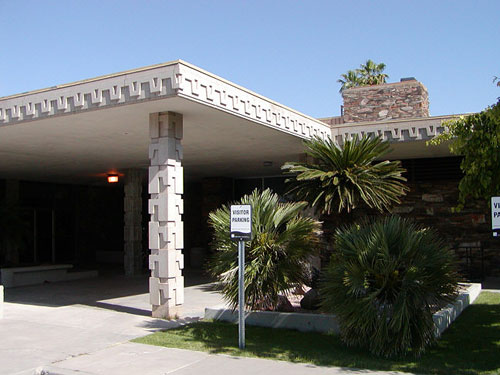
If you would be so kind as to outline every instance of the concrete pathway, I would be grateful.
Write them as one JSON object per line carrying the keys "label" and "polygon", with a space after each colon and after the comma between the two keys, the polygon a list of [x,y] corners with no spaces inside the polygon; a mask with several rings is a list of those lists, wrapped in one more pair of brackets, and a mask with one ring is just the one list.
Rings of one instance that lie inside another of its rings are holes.
{"label": "concrete pathway", "polygon": [[[202,352],[165,348],[133,343],[126,343],[56,363],[51,367],[45,367],[46,375],[122,375],[126,374],[157,375],[173,374],[178,375],[231,375],[260,374],[313,375],[348,375],[364,374],[368,375],[397,374],[404,374],[395,372],[380,372],[334,367],[323,367],[307,364],[299,364],[280,361],[251,358],[233,357],[225,355],[214,355]],[[42,373],[40,368],[38,374]]]}
{"label": "concrete pathway", "polygon": [[[260,373],[288,374],[383,374],[364,370],[330,368],[251,358],[240,358],[183,350],[157,347],[129,342],[129,340],[158,330],[174,327],[197,320],[203,315],[205,307],[224,307],[221,295],[215,291],[212,284],[205,284],[188,286],[185,291],[186,301],[180,320],[170,321],[151,318],[147,290],[147,277],[129,278],[112,276],[101,278],[10,289],[6,290],[5,316],[0,322],[0,375],[23,375],[42,374],[65,375],[116,375],[134,374],[147,375],[159,375],[170,374],[181,375],[196,374],[239,375]],[[206,281],[202,277],[194,281],[191,276],[191,285]]]}
{"label": "concrete pathway", "polygon": [[224,306],[221,295],[214,290],[212,284],[204,284],[187,287],[185,291],[186,301],[185,307],[179,320],[171,321],[151,318],[149,301],[147,277],[130,278],[120,277],[107,277],[94,279],[48,284],[38,286],[7,289],[5,293],[4,318],[0,320],[0,374],[33,374],[37,367],[50,364],[104,349],[159,330],[174,327],[197,320],[203,316],[205,306]]}

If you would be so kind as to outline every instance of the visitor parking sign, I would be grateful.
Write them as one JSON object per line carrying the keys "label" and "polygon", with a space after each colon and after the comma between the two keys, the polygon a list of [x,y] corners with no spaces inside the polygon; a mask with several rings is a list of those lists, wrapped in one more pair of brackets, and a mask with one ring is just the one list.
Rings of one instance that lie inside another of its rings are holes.
{"label": "visitor parking sign", "polygon": [[230,205],[230,235],[233,240],[247,241],[251,240],[252,220],[252,212],[251,205]]}
{"label": "visitor parking sign", "polygon": [[491,197],[491,206],[492,222],[492,226],[493,236],[498,237],[500,237],[500,197]]}

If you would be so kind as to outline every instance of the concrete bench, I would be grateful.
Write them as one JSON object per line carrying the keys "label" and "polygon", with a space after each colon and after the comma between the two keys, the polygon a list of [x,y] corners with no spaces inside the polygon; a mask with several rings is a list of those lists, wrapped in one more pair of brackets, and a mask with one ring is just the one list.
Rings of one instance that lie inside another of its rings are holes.
{"label": "concrete bench", "polygon": [[58,264],[56,265],[49,265],[22,267],[4,268],[0,269],[1,280],[1,284],[6,288],[22,286],[42,284],[45,282],[52,282],[65,281],[91,277],[97,277],[97,271],[91,271],[68,273],[68,271],[74,266],[70,264]]}

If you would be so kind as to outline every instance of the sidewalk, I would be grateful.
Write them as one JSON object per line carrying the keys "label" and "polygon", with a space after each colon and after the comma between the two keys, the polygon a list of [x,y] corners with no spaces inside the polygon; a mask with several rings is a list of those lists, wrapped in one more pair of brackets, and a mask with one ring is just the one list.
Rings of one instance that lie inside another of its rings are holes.
{"label": "sidewalk", "polygon": [[0,375],[19,375],[48,374],[59,375],[158,375],[173,374],[177,375],[198,374],[208,375],[282,374],[292,375],[299,374],[384,374],[363,370],[328,368],[270,360],[250,358],[240,358],[176,349],[164,348],[128,342],[133,338],[140,337],[161,329],[171,328],[197,320],[203,315],[205,307],[223,307],[222,297],[208,284],[185,287],[186,302],[180,320],[170,321],[151,318],[146,278],[100,278],[96,279],[10,289],[6,292],[5,315],[0,322]]}
{"label": "sidewalk", "polygon": [[37,286],[7,289],[4,307],[4,318],[0,320],[0,375],[34,374],[36,368],[100,351],[159,330],[174,327],[197,320],[203,315],[205,306],[223,306],[223,301],[220,294],[214,291],[210,284],[198,285],[185,288],[186,302],[180,319],[176,321],[169,321],[151,318],[149,300],[147,278],[136,278],[115,277],[48,284]]}
{"label": "sidewalk", "polygon": [[[44,367],[45,375],[122,375],[126,374],[157,375],[173,374],[178,375],[192,375],[196,374],[211,375],[281,374],[292,375],[338,375],[347,374],[351,375],[362,374],[370,375],[395,374],[404,374],[395,372],[378,372],[348,368],[328,367],[322,367],[306,364],[297,364],[281,361],[252,358],[232,357],[224,355],[214,355],[202,352],[165,348],[133,343],[124,343],[85,355],[59,362],[50,367]],[[38,369],[38,374],[43,374],[42,369]]]}

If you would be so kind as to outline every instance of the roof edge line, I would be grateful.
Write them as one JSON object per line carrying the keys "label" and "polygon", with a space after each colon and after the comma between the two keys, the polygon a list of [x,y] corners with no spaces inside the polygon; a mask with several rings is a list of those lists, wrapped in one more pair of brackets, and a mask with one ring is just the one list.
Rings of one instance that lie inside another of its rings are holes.
{"label": "roof edge line", "polygon": [[155,64],[139,68],[132,69],[115,73],[108,74],[86,79],[76,81],[68,83],[62,84],[40,89],[33,90],[21,93],[0,97],[0,101],[4,100],[13,99],[19,97],[46,92],[57,89],[65,88],[75,86],[82,84],[87,83],[103,80],[108,78],[112,78],[137,72],[145,71],[163,67],[175,65],[180,63],[184,61],[178,59],[178,60],[169,61],[169,62]]}
{"label": "roof edge line", "polygon": [[201,68],[197,66],[182,60],[176,60],[181,64],[186,66],[199,72],[207,75],[213,78],[221,81],[240,90],[244,91],[251,95],[255,96],[261,99],[269,102],[279,107],[281,107],[303,117],[322,125],[329,126],[315,118],[305,114],[285,105],[275,101],[269,98],[255,92],[235,83],[228,80]]}

